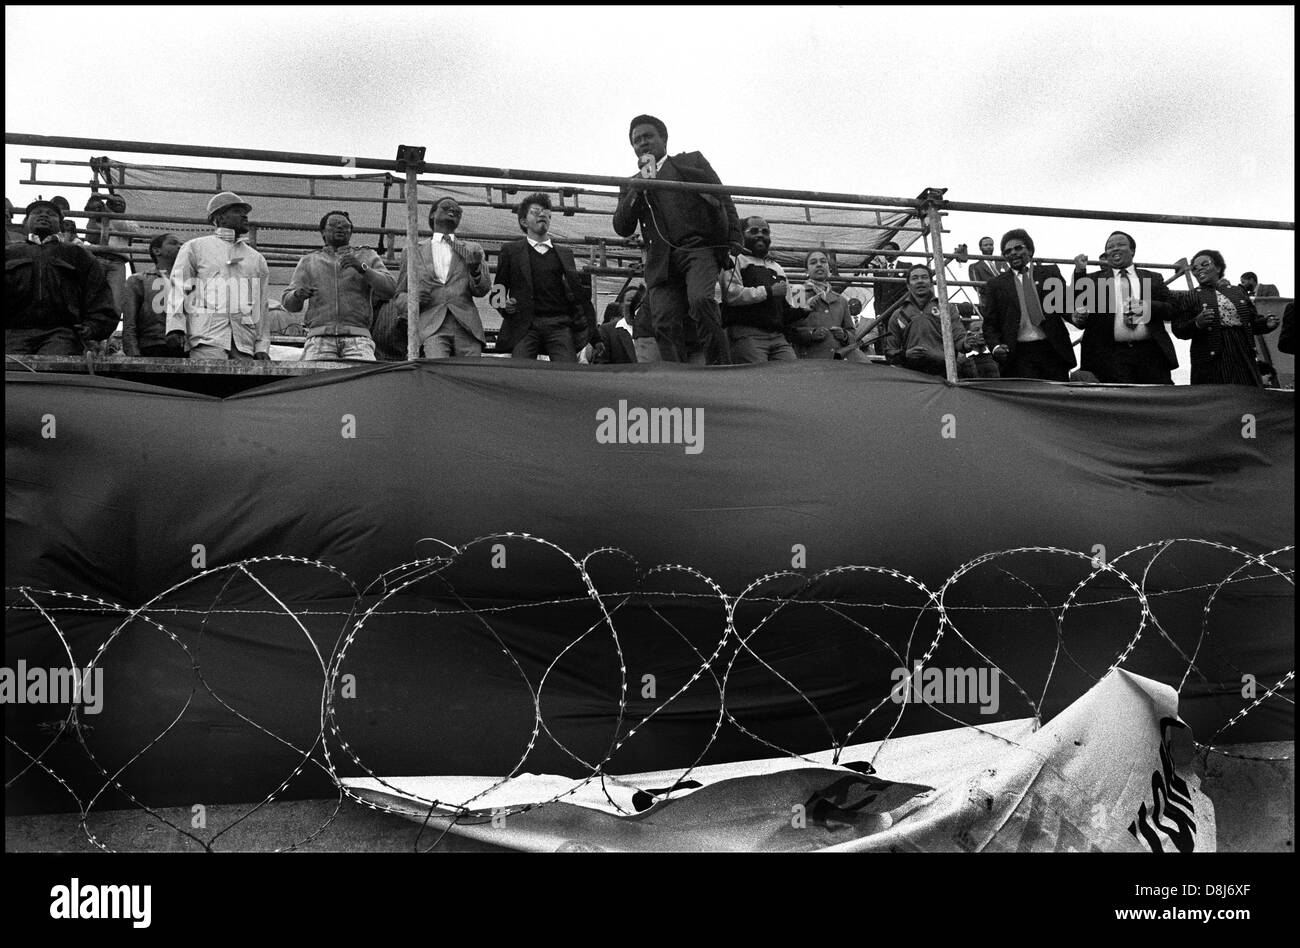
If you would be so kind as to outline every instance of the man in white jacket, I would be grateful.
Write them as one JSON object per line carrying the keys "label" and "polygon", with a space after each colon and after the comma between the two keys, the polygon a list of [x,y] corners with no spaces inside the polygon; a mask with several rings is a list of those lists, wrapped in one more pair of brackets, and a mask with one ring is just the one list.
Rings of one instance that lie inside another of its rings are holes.
{"label": "man in white jacket", "polygon": [[208,221],[214,225],[214,234],[189,240],[181,248],[171,271],[172,291],[167,304],[167,329],[169,338],[181,337],[191,359],[247,359],[270,360],[270,327],[267,308],[269,268],[264,257],[245,240],[251,206],[229,191],[216,194],[208,203]]}

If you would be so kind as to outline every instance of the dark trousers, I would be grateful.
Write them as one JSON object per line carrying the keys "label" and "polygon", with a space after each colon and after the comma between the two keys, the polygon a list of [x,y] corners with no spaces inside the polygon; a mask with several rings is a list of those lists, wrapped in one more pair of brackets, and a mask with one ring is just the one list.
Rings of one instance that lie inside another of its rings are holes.
{"label": "dark trousers", "polygon": [[1099,380],[1103,382],[1139,384],[1172,384],[1171,371],[1167,362],[1156,343],[1150,340],[1134,342],[1116,342],[1110,350],[1104,366],[1106,377],[1101,372],[1097,373]]}
{"label": "dark trousers", "polygon": [[1069,366],[1048,340],[1039,341],[1018,343],[1011,358],[1006,363],[1001,377],[1012,378],[1030,378],[1057,381],[1069,381]]}
{"label": "dark trousers", "polygon": [[686,327],[688,321],[693,325],[709,365],[726,365],[731,363],[728,341],[720,321],[720,309],[715,297],[718,285],[719,267],[713,251],[701,249],[670,249],[670,263],[671,283],[649,287],[655,337],[663,361],[688,362]]}
{"label": "dark trousers", "polygon": [[66,355],[79,356],[83,354],[86,348],[73,329],[66,327],[38,327],[19,329],[5,329],[5,353],[52,355],[62,356]]}
{"label": "dark trousers", "polygon": [[534,317],[528,331],[514,346],[511,351],[512,358],[535,358],[540,352],[544,352],[552,362],[577,362],[574,348],[569,318],[564,316],[558,317]]}
{"label": "dark trousers", "polygon": [[969,361],[975,372],[975,377],[985,379],[996,379],[1002,376],[997,361],[987,352],[974,354],[969,357]]}
{"label": "dark trousers", "polygon": [[778,332],[765,332],[752,327],[732,326],[727,328],[730,351],[735,364],[755,364],[771,361],[796,361],[798,357],[794,349],[784,335]]}

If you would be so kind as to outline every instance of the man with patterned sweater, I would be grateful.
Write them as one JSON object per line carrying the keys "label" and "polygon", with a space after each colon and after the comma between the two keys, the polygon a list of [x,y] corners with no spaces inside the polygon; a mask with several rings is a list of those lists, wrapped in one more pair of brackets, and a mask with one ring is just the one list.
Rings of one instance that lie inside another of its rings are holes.
{"label": "man with patterned sweater", "polygon": [[784,270],[769,253],[771,234],[769,225],[763,218],[755,216],[745,219],[743,233],[745,252],[736,255],[733,266],[720,274],[723,303],[721,309],[733,363],[740,364],[774,361],[796,361],[797,355],[783,332],[790,324],[807,315],[806,311],[792,310],[786,299],[789,286]]}

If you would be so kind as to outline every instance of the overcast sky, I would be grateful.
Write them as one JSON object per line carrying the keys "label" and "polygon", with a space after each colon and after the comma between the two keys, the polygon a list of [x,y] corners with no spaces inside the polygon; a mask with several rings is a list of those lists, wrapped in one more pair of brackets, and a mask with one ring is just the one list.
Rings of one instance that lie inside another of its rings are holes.
{"label": "overcast sky", "polygon": [[[391,157],[399,143],[424,144],[430,161],[610,174],[635,172],[626,124],[637,112],[655,113],[669,125],[669,151],[701,150],[727,183],[913,197],[925,186],[947,187],[952,200],[1294,220],[1294,10],[1289,7],[910,8],[802,7],[333,7],[6,7],[6,131]],[[1223,251],[1233,280],[1247,268],[1294,294],[1294,232],[1132,224],[1140,261],[1165,262],[1209,246]],[[1097,255],[1113,225],[1106,222],[953,214],[949,244],[1026,225],[1044,256]],[[21,208],[38,189],[20,186],[22,156],[84,160],[90,152],[6,146],[6,194]],[[219,168],[229,163],[185,158],[170,163]],[[158,158],[113,152],[115,158],[162,163]]]}

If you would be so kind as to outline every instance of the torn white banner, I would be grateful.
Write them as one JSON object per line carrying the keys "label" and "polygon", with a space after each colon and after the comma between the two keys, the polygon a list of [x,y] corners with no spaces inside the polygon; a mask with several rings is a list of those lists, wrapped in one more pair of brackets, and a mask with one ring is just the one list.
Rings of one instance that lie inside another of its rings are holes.
{"label": "torn white banner", "polygon": [[[1190,768],[1191,734],[1177,718],[1177,693],[1165,685],[1116,669],[1041,729],[1026,719],[917,735],[845,748],[835,765],[830,750],[801,759],[781,758],[582,780],[552,775],[522,774],[512,778],[466,776],[345,779],[343,784],[357,798],[418,821],[496,845],[530,851],[573,849],[639,851],[1097,851],[1214,851],[1214,811]],[[450,806],[473,810],[453,822]],[[431,799],[445,804],[430,812]]]}

